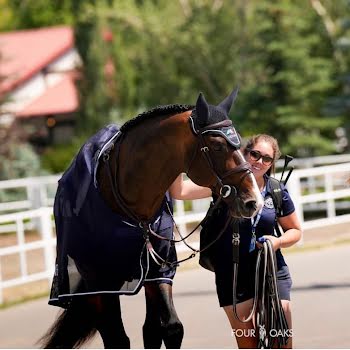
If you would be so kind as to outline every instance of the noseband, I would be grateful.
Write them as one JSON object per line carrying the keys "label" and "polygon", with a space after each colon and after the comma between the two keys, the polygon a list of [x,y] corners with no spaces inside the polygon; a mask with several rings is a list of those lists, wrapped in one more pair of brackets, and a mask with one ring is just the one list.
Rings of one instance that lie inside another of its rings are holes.
{"label": "noseband", "polygon": [[[186,172],[188,174],[197,155],[199,148],[216,180],[214,187],[219,184],[220,188],[220,194],[224,198],[233,197],[237,197],[242,183],[245,177],[251,173],[251,166],[249,162],[244,162],[232,169],[231,169],[220,176],[215,169],[210,153],[210,149],[207,144],[204,137],[205,134],[216,134],[222,137],[237,151],[240,149],[240,139],[237,134],[236,131],[232,125],[232,121],[227,119],[217,123],[209,125],[203,128],[196,128],[194,120],[191,114],[190,119],[191,131],[199,138],[199,147],[196,147]],[[235,173],[244,173],[240,180],[240,183],[236,186],[225,184],[223,180]]]}

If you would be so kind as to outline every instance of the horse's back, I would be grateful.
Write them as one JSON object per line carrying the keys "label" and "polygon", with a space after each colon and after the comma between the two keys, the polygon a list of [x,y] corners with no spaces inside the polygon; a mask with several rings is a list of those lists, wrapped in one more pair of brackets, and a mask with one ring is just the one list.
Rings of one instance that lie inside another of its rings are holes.
{"label": "horse's back", "polygon": [[[52,288],[51,303],[56,305],[63,300],[62,295],[72,296],[78,293],[93,293],[101,291],[111,291],[121,294],[136,294],[148,272],[147,279],[164,281],[170,283],[175,273],[175,268],[161,268],[153,262],[147,262],[143,233],[139,226],[132,225],[128,220],[115,213],[106,203],[101,195],[96,182],[96,173],[100,157],[102,162],[104,152],[118,132],[117,126],[111,125],[101,130],[89,139],[82,147],[70,166],[60,179],[54,206],[57,240],[57,254],[56,271]],[[171,199],[168,195],[163,204],[153,225],[154,230],[167,238],[171,239],[173,234],[172,209]],[[152,241],[156,250],[163,257],[169,257],[172,261],[176,261],[176,249],[166,241],[157,240]],[[129,281],[124,292],[120,290],[125,281]]]}
{"label": "horse's back", "polygon": [[70,196],[74,201],[75,198],[75,210],[79,211],[82,205],[91,182],[94,178],[99,155],[104,145],[118,134],[119,129],[115,124],[110,124],[100,130],[89,139],[81,148],[69,167],[64,173],[59,181],[59,187],[62,185],[69,188]]}

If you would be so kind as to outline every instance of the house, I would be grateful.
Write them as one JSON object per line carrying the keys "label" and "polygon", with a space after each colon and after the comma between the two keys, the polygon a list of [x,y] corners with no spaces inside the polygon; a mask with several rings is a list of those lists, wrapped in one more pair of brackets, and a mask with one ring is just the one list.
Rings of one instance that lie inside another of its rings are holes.
{"label": "house", "polygon": [[37,29],[0,33],[0,101],[6,96],[6,101],[1,105],[0,126],[9,127],[14,123],[23,130],[29,141],[39,147],[54,143],[64,143],[73,136],[74,116],[78,109],[78,97],[74,81],[76,70],[81,62],[78,54],[74,46],[74,38],[73,29],[68,26],[58,26]]}

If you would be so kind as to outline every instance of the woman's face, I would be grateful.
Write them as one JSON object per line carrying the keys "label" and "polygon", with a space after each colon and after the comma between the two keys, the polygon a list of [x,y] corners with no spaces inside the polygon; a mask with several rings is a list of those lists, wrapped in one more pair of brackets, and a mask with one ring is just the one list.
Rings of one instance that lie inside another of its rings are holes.
{"label": "woman's face", "polygon": [[265,141],[258,141],[246,156],[248,162],[251,164],[253,173],[257,178],[262,177],[268,170],[271,166],[273,162],[274,158],[274,152],[271,144]]}

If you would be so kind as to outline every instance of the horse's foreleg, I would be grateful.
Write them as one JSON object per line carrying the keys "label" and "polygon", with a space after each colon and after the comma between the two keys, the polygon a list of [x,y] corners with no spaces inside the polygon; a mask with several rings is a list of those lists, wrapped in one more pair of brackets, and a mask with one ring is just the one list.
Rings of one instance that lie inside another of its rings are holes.
{"label": "horse's foreleg", "polygon": [[158,289],[158,284],[149,282],[144,285],[145,292],[146,306],[146,316],[145,321],[143,327],[143,336],[144,348],[149,349],[151,348],[156,349],[161,347],[162,343],[161,318],[160,320],[160,301],[161,297],[159,287]]}
{"label": "horse's foreleg", "polygon": [[146,305],[146,320],[143,328],[144,342],[145,348],[159,348],[163,339],[166,348],[180,348],[182,341],[184,332],[182,324],[178,317],[173,303],[172,294],[172,286],[166,283],[162,283],[158,284],[154,283],[145,283]]}
{"label": "horse's foreleg", "polygon": [[162,329],[163,339],[166,348],[180,348],[184,334],[184,329],[182,324],[176,312],[173,301],[172,292],[172,285],[166,283],[162,283],[158,285],[160,291],[161,299],[161,306],[160,310],[161,318]]}
{"label": "horse's foreleg", "polygon": [[99,300],[98,311],[97,328],[102,338],[105,348],[116,348],[114,349],[123,348],[130,348],[130,341],[125,331],[121,315],[121,311],[120,302],[119,296],[107,294],[100,296]]}

